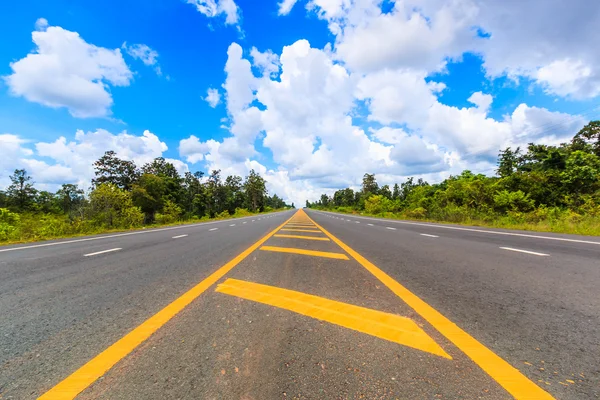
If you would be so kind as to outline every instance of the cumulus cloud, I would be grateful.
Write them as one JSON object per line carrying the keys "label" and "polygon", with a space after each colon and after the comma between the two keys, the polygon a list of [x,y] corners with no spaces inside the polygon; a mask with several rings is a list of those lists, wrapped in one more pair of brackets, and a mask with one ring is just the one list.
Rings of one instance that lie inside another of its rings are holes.
{"label": "cumulus cloud", "polygon": [[[549,143],[567,139],[585,123],[584,118],[521,104],[510,114],[496,120],[489,115],[493,102],[493,95],[475,91],[466,100],[473,106],[459,107],[444,104],[438,99],[446,85],[431,80],[426,69],[404,68],[383,68],[370,72],[356,71],[336,61],[337,54],[327,49],[313,48],[307,40],[300,40],[282,49],[281,55],[268,56],[273,61],[267,64],[253,49],[250,53],[251,64],[244,56],[241,47],[235,43],[230,46],[225,67],[227,78],[223,86],[227,105],[230,136],[221,141],[203,141],[193,136],[180,142],[180,155],[190,162],[205,161],[208,169],[221,169],[227,173],[246,174],[251,165],[265,172],[291,201],[299,202],[302,196],[314,201],[321,192],[331,193],[338,188],[359,185],[363,172],[377,173],[383,183],[391,184],[413,175],[436,181],[467,168],[481,172],[492,173],[495,167],[495,158],[499,149],[511,145],[522,145],[534,140]],[[275,168],[270,170],[257,160],[256,140],[271,152]],[[365,130],[364,125],[353,122],[358,115],[378,127]],[[274,65],[272,73],[267,73],[257,65]],[[554,125],[553,131],[538,129]]]}
{"label": "cumulus cloud", "polygon": [[75,117],[83,118],[90,117],[101,117],[109,115],[113,100],[109,90],[110,86],[128,86],[132,78],[132,73],[126,64],[119,49],[112,50],[89,44],[76,33],[55,26],[45,27],[44,23],[38,23],[38,28],[43,29],[32,32],[32,38],[36,47],[34,51],[23,58],[10,64],[12,74],[4,78],[13,96],[21,96],[31,101],[55,108],[65,107]]}
{"label": "cumulus cloud", "polygon": [[218,89],[210,88],[207,91],[207,95],[204,99],[210,106],[210,107],[214,108],[219,104],[221,99],[220,96]]}
{"label": "cumulus cloud", "polygon": [[225,15],[225,24],[232,25],[238,24],[240,17],[240,11],[234,0],[187,0],[187,3],[196,7],[197,11],[210,18],[213,18],[220,15]]}

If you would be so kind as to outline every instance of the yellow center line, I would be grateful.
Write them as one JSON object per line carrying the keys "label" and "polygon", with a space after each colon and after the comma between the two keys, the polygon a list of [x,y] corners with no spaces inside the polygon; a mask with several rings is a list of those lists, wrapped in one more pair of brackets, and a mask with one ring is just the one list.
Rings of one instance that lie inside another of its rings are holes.
{"label": "yellow center line", "polygon": [[306,250],[304,249],[270,246],[262,246],[259,250],[267,251],[298,254],[321,257],[346,260],[350,259],[345,255],[346,254],[329,252]]}
{"label": "yellow center line", "polygon": [[40,397],[38,398],[43,400],[56,399],[72,399],[103,375],[118,362],[125,357],[150,336],[220,279],[272,236],[288,221],[286,221],[231,260],[171,303],[96,356]]}
{"label": "yellow center line", "polygon": [[383,312],[299,292],[251,282],[242,281],[234,279],[228,279],[223,283],[218,285],[216,291],[222,293],[277,307],[344,327],[443,357],[449,359],[453,359],[411,319],[393,314]]}
{"label": "yellow center line", "polygon": [[281,231],[286,231],[303,232],[308,232],[317,233],[321,233],[321,231],[317,230],[300,229],[290,228],[282,228]]}
{"label": "yellow center line", "polygon": [[[421,299],[329,232],[313,221],[318,228],[379,280],[401,299],[411,307],[436,329],[470,358],[481,368],[516,399],[534,399],[538,400],[553,399],[553,397],[530,380],[517,369],[504,360]],[[306,215],[303,210],[298,210],[301,212]]]}
{"label": "yellow center line", "polygon": [[303,239],[321,241],[330,241],[330,239],[328,238],[320,237],[308,236],[296,235],[280,234],[276,234],[272,237],[283,238],[288,238]]}

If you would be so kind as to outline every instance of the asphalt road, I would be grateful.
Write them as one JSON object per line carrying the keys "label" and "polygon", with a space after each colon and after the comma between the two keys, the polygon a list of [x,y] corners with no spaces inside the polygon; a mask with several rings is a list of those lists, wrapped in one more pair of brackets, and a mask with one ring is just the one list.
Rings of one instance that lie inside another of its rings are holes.
{"label": "asphalt road", "polygon": [[410,399],[457,398],[471,399],[542,398],[573,399],[600,398],[600,239],[594,238],[401,222],[343,215],[307,210],[163,229],[0,248],[0,399],[50,398],[169,399],[394,398]]}

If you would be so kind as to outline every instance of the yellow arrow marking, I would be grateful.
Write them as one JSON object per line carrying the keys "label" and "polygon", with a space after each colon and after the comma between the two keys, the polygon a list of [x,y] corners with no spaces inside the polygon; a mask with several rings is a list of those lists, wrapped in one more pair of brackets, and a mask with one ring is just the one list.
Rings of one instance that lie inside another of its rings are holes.
{"label": "yellow arrow marking", "polygon": [[411,319],[392,314],[331,300],[324,298],[295,291],[249,282],[232,279],[228,279],[223,283],[217,286],[216,291],[222,293],[285,309],[294,312],[367,334],[449,359],[453,359]]}
{"label": "yellow arrow marking", "polygon": [[280,247],[270,246],[262,246],[259,250],[267,251],[288,253],[305,255],[314,256],[337,259],[348,260],[348,258],[345,254],[339,253],[328,252],[307,250],[303,249],[295,248]]}

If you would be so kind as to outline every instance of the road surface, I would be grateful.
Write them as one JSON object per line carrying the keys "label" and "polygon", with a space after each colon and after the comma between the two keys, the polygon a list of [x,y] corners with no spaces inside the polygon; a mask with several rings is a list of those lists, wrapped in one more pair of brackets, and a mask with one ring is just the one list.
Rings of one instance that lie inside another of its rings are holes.
{"label": "road surface", "polygon": [[0,247],[0,399],[92,399],[225,399],[433,399],[437,398],[492,399],[583,399],[600,398],[600,239],[595,238],[403,222],[314,211],[294,210],[268,215],[185,226],[26,245]]}

